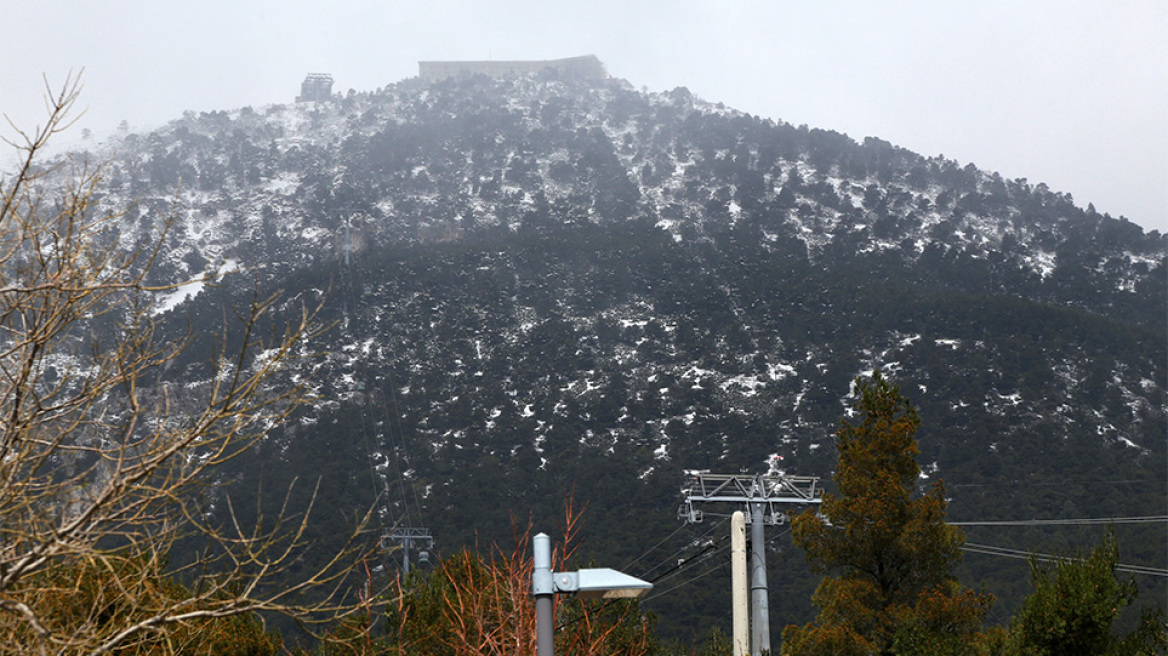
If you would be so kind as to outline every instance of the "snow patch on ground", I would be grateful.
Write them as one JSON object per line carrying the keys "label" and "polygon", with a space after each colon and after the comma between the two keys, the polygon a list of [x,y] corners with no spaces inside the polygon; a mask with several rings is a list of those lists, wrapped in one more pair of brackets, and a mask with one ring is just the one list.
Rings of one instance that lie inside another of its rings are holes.
{"label": "snow patch on ground", "polygon": [[1048,278],[1054,271],[1057,265],[1057,258],[1055,253],[1040,251],[1030,254],[1026,259],[1026,263],[1044,279]]}

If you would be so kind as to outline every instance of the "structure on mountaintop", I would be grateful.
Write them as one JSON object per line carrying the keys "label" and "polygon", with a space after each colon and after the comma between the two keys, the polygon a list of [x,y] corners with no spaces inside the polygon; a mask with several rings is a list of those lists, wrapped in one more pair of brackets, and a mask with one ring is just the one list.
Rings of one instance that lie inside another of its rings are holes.
{"label": "structure on mountaintop", "polygon": [[313,73],[308,74],[303,82],[300,95],[296,97],[296,102],[324,101],[330,99],[332,95],[333,78],[330,74]]}
{"label": "structure on mountaintop", "polygon": [[419,75],[423,80],[434,81],[450,77],[469,76],[481,74],[491,77],[511,77],[535,74],[549,69],[564,75],[584,79],[602,79],[608,77],[603,64],[594,54],[575,57],[551,60],[519,61],[419,61]]}

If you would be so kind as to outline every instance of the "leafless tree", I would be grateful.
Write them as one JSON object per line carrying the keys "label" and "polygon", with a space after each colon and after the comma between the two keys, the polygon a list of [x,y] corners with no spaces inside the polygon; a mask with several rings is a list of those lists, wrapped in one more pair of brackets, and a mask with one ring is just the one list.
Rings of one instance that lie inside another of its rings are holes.
{"label": "leafless tree", "polygon": [[[206,381],[169,389],[160,372],[181,353],[183,343],[157,334],[150,299],[168,288],[147,285],[147,275],[165,237],[165,229],[146,248],[119,248],[120,215],[99,212],[95,200],[104,169],[63,158],[42,166],[46,144],[67,127],[81,87],[72,74],[58,92],[46,85],[47,122],[42,126],[5,141],[19,153],[19,165],[0,181],[0,644],[16,653],[62,654],[111,652],[214,618],[268,610],[302,618],[332,616],[345,609],[346,578],[358,561],[354,541],[325,564],[288,582],[292,566],[303,553],[309,508],[243,526],[224,500],[215,523],[197,499],[211,469],[245,451],[308,399],[305,388],[292,383],[287,368],[306,351],[305,342],[317,332],[314,309],[304,309],[274,337],[261,336],[260,323],[269,321],[276,309],[275,298],[258,298],[237,316],[243,344],[233,353],[218,352]],[[206,545],[197,558],[183,566],[184,594],[159,594],[160,576],[176,574],[164,564],[173,541],[194,536]],[[79,605],[80,572],[101,573],[102,590]],[[110,613],[112,598],[130,606],[128,612]]]}

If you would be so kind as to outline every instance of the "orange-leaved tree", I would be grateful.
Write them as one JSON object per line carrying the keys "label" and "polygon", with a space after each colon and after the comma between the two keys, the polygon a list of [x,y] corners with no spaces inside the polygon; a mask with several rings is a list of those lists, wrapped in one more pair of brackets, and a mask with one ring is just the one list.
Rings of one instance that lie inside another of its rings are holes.
{"label": "orange-leaved tree", "polygon": [[852,411],[837,430],[838,462],[835,478],[840,495],[825,495],[820,516],[810,510],[793,520],[793,535],[815,570],[827,573],[812,598],[820,611],[815,624],[788,627],[783,631],[783,655],[961,654],[974,652],[985,615],[992,602],[992,595],[977,593],[961,586],[952,575],[964,538],[960,530],[944,523],[946,508],[943,483],[939,480],[923,495],[916,492],[920,469],[915,459],[919,452],[914,436],[921,422],[914,408],[895,386],[876,372],[869,378],[857,378]]}
{"label": "orange-leaved tree", "polygon": [[[389,612],[389,634],[394,647],[381,653],[464,656],[493,655],[528,655],[536,653],[536,618],[532,586],[532,560],[529,529],[516,534],[516,548],[509,554],[497,550],[489,560],[467,550],[442,560],[434,572],[425,577],[412,578],[401,589]],[[556,601],[556,652],[572,656],[636,656],[652,653],[656,646],[650,618],[642,614],[635,600],[601,602],[561,598]],[[566,562],[572,554],[579,517],[569,506],[563,542],[553,555],[553,568],[568,569]]]}

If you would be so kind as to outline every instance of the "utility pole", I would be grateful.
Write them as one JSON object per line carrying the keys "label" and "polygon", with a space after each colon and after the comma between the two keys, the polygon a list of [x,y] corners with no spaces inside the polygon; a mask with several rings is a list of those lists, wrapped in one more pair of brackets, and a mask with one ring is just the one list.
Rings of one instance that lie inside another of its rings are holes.
{"label": "utility pole", "polygon": [[733,656],[746,656],[749,652],[750,639],[749,634],[749,600],[747,582],[745,515],[742,511],[734,511],[731,518],[732,603],[733,612],[732,651]]}
{"label": "utility pole", "polygon": [[789,476],[781,472],[761,475],[723,474],[693,471],[687,473],[685,484],[682,491],[683,501],[678,511],[679,517],[688,523],[700,523],[704,517],[703,511],[696,506],[701,503],[730,504],[740,507],[750,517],[751,531],[750,586],[751,624],[750,631],[752,656],[757,656],[770,651],[769,605],[766,575],[765,540],[764,529],[765,525],[780,525],[786,522],[786,507],[792,504],[803,506],[820,504],[822,491],[818,486],[819,477]]}

